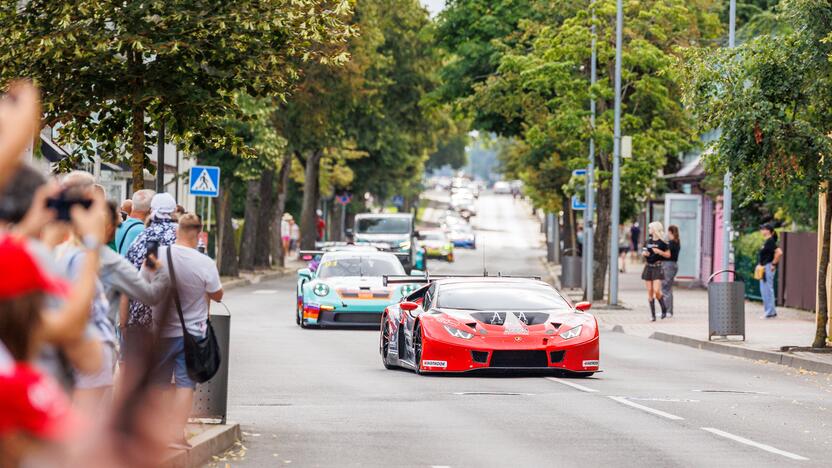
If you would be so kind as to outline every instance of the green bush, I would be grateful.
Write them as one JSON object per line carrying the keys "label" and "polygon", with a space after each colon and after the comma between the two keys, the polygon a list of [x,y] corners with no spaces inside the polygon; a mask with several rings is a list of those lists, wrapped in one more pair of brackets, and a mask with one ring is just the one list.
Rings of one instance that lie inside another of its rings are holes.
{"label": "green bush", "polygon": [[[744,280],[746,298],[758,301],[762,300],[758,281],[754,279],[754,273],[757,263],[757,256],[759,249],[762,247],[764,240],[762,235],[758,230],[750,233],[740,235],[734,242],[733,246],[735,258],[735,269],[740,277]],[[778,276],[775,272],[774,284],[775,282],[775,299],[777,299],[777,286]],[[781,229],[778,233],[782,233]]]}

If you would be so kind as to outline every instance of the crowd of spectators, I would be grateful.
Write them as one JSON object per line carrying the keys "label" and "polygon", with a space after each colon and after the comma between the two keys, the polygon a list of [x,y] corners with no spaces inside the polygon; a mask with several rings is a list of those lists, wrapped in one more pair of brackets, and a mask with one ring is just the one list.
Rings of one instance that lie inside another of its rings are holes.
{"label": "crowd of spectators", "polygon": [[[60,176],[47,176],[23,162],[23,154],[40,128],[39,94],[30,83],[21,82],[13,84],[0,99],[0,468],[22,466],[155,466],[167,447],[188,448],[184,430],[191,408],[195,382],[189,378],[182,333],[205,337],[210,301],[222,300],[222,288],[214,262],[196,249],[203,222],[197,215],[185,212],[169,194],[137,190],[130,200],[109,200],[90,173],[76,171]],[[181,303],[182,325],[172,299],[174,292]],[[174,265],[177,281],[175,289],[167,265]]]}

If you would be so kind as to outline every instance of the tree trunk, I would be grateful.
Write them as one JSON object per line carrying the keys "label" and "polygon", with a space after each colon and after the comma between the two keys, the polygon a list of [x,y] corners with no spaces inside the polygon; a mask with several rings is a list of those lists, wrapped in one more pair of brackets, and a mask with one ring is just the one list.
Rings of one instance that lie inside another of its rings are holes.
{"label": "tree trunk", "polygon": [[341,222],[342,211],[344,206],[334,200],[332,204],[331,215],[327,227],[329,239],[333,241],[342,241]]}
{"label": "tree trunk", "polygon": [[597,224],[594,233],[594,257],[593,288],[593,301],[603,300],[604,296],[609,258],[610,227],[611,219],[610,207],[611,201],[611,191],[610,184],[599,184],[598,187],[596,201]]}
{"label": "tree trunk", "polygon": [[219,206],[217,211],[219,232],[218,244],[219,246],[217,259],[219,268],[220,275],[234,277],[239,276],[239,268],[234,233],[231,216],[231,203],[230,182],[222,185],[219,196]]}
{"label": "tree trunk", "polygon": [[239,259],[239,268],[242,270],[253,270],[256,245],[256,238],[259,221],[259,213],[262,200],[260,198],[260,183],[258,179],[253,179],[246,182],[246,192],[245,213],[242,237],[241,241]]}
{"label": "tree trunk", "polygon": [[278,182],[277,193],[274,212],[272,248],[274,263],[280,267],[285,267],[285,255],[282,244],[282,228],[282,217],[285,211],[285,205],[287,197],[290,171],[293,156],[290,152],[284,156],[278,176]]}
{"label": "tree trunk", "polygon": [[271,266],[270,250],[271,236],[271,231],[273,227],[275,201],[274,190],[274,180],[275,170],[271,168],[263,172],[260,182],[260,198],[261,202],[258,217],[258,221],[254,257],[254,267],[267,268]]}
{"label": "tree trunk", "polygon": [[828,309],[827,275],[830,256],[830,229],[832,229],[832,193],[828,192],[823,194],[825,201],[825,207],[822,231],[823,237],[818,269],[817,284],[817,303],[816,334],[812,346],[818,348],[825,347],[827,339]]}
{"label": "tree trunk", "polygon": [[131,129],[132,133],[131,144],[131,156],[132,188],[133,192],[144,189],[144,176],[145,144],[145,133],[144,110],[140,107],[135,107],[132,111],[132,116]]}
{"label": "tree trunk", "polygon": [[317,237],[316,224],[317,219],[316,212],[316,208],[319,195],[319,182],[320,162],[323,152],[320,150],[315,150],[309,154],[306,160],[303,200],[300,229],[301,233],[301,249],[308,250],[314,250]]}

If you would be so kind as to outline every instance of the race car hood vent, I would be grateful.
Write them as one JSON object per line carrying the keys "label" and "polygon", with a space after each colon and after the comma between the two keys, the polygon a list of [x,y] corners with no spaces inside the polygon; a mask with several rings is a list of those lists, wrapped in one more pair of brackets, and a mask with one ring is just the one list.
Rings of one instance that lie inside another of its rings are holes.
{"label": "race car hood vent", "polygon": [[480,322],[491,325],[504,325],[506,321],[506,314],[509,313],[513,314],[518,320],[526,325],[536,325],[545,323],[546,321],[550,319],[550,314],[545,312],[501,312],[496,311],[492,312],[474,312],[470,313],[471,317]]}

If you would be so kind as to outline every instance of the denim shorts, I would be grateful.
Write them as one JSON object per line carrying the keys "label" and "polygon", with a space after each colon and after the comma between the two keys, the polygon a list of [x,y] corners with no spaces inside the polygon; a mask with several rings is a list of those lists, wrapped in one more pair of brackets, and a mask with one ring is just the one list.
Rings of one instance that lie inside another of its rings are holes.
{"label": "denim shorts", "polygon": [[157,385],[164,386],[169,386],[172,379],[177,388],[188,388],[195,389],[196,384],[188,375],[185,357],[184,342],[184,337],[174,337],[170,338],[159,338],[158,344],[160,352],[159,361],[153,372],[152,378],[152,382]]}

